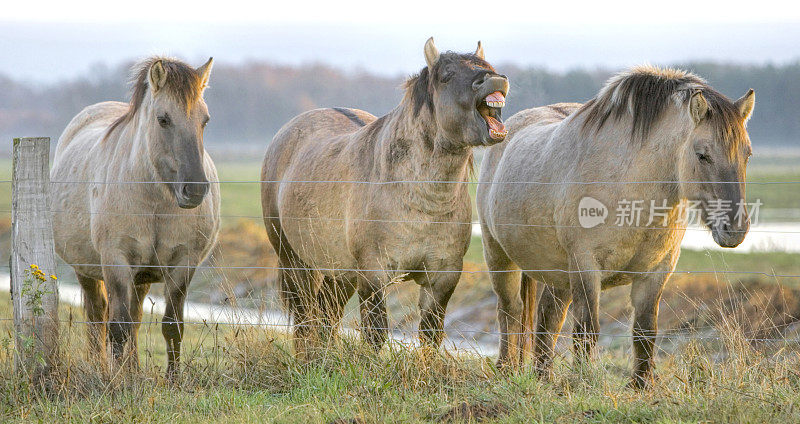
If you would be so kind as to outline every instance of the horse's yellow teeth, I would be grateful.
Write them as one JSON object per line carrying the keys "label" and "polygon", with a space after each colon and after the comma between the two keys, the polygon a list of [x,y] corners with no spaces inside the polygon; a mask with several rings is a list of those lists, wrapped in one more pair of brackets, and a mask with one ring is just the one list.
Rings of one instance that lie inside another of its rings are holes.
{"label": "horse's yellow teeth", "polygon": [[489,100],[485,101],[488,106],[496,108],[501,108],[505,106],[505,102],[501,101],[487,101]]}

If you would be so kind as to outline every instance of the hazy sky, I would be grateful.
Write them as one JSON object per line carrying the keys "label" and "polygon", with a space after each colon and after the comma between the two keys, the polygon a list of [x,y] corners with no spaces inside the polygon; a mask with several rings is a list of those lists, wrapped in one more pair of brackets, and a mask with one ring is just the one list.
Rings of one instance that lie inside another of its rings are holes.
{"label": "hazy sky", "polygon": [[211,55],[220,63],[239,63],[252,59],[291,64],[323,62],[347,69],[363,69],[386,74],[411,73],[422,67],[422,44],[432,34],[441,50],[471,50],[479,38],[483,41],[489,61],[543,66],[554,69],[601,66],[614,68],[643,62],[664,63],[706,59],[744,63],[783,62],[800,59],[800,4],[774,1],[745,2],[731,1],[658,2],[636,1],[560,1],[541,5],[534,1],[469,1],[447,2],[410,0],[392,1],[278,1],[256,2],[235,0],[199,1],[132,0],[122,8],[114,1],[7,1],[0,9],[0,73],[20,79],[50,82],[83,74],[96,63],[116,64],[129,59],[157,53],[176,55],[197,63]]}

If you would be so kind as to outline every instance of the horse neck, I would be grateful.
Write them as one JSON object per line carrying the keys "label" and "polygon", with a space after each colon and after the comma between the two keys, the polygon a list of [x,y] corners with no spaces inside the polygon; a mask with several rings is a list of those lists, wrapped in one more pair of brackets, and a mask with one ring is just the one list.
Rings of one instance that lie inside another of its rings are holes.
{"label": "horse neck", "polygon": [[432,116],[424,107],[415,117],[410,106],[404,102],[388,115],[383,130],[377,134],[380,139],[378,145],[380,174],[381,180],[408,181],[401,186],[408,192],[410,205],[429,213],[448,213],[459,205],[458,201],[467,191],[466,184],[461,184],[468,182],[472,156],[472,148],[464,147],[447,148],[458,144],[440,138]]}
{"label": "horse neck", "polygon": [[685,151],[691,130],[682,123],[673,121],[674,117],[668,116],[654,126],[645,140],[630,140],[631,118],[623,118],[618,121],[609,121],[591,137],[577,137],[591,142],[579,142],[575,147],[578,154],[601,155],[594,161],[611,165],[602,168],[604,173],[595,177],[600,180],[607,181],[654,181],[654,184],[630,184],[631,189],[638,191],[645,198],[655,198],[667,200],[669,205],[676,206],[685,198],[680,185],[672,182],[684,180],[683,172],[685,157]]}
{"label": "horse neck", "polygon": [[[117,164],[118,168],[114,170],[114,174],[107,175],[108,179],[120,181],[130,181],[153,182],[162,180],[150,159],[147,135],[148,131],[147,120],[143,118],[147,112],[145,105],[127,122],[123,124],[112,136],[113,140],[108,140],[108,153],[114,159],[109,159]],[[150,185],[131,184],[129,188],[137,189]]]}

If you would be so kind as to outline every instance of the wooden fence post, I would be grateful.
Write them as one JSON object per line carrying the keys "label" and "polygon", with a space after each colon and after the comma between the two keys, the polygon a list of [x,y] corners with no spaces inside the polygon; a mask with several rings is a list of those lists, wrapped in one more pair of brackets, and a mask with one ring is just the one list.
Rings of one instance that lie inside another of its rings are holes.
{"label": "wooden fence post", "polygon": [[43,376],[53,369],[58,351],[58,286],[55,278],[56,266],[49,196],[50,191],[49,160],[50,138],[16,138],[13,143],[11,288],[16,338],[16,365],[18,370],[27,372],[32,376]]}

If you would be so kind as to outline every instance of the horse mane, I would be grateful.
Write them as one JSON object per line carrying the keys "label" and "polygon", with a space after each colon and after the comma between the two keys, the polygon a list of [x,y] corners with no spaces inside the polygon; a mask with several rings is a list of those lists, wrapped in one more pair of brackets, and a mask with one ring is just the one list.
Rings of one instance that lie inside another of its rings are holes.
{"label": "horse mane", "polygon": [[[469,65],[484,68],[493,72],[495,71],[491,64],[472,53],[465,54],[449,51],[441,53],[438,60],[431,70],[427,65],[417,74],[413,75],[407,79],[403,86],[405,92],[404,95],[403,103],[411,105],[413,116],[416,117],[424,107],[432,114],[434,110],[433,102],[434,92],[434,81],[431,75],[438,75],[440,69],[448,64],[458,62],[465,62]],[[467,165],[468,171],[468,179],[473,180],[475,175],[474,156],[471,150],[470,152]]]}
{"label": "horse mane", "polygon": [[160,60],[167,75],[164,92],[180,102],[187,111],[199,98],[203,92],[202,79],[195,69],[183,62],[173,58],[154,56],[136,63],[131,69],[131,97],[128,111],[113,122],[109,127],[103,140],[108,138],[118,127],[129,122],[134,117],[141,107],[149,86],[149,80],[148,76],[151,66]]}
{"label": "horse mane", "polygon": [[416,118],[420,111],[424,106],[431,112],[433,112],[433,99],[434,81],[431,75],[438,75],[440,69],[448,64],[456,62],[465,62],[470,65],[481,67],[494,72],[494,68],[488,62],[473,54],[464,54],[448,51],[440,54],[438,61],[434,65],[432,70],[427,66],[421,70],[418,74],[412,76],[405,82],[404,87],[405,93],[404,98],[404,102],[413,106],[413,113]]}
{"label": "horse mane", "polygon": [[631,142],[638,140],[643,143],[668,106],[675,96],[685,105],[696,91],[700,91],[709,105],[708,117],[718,140],[728,144],[732,155],[747,139],[742,118],[738,109],[732,101],[708,85],[704,79],[692,73],[682,70],[643,65],[618,74],[609,79],[598,95],[583,105],[576,113],[586,113],[586,118],[581,129],[599,131],[611,117],[615,121],[628,114],[632,115]]}

